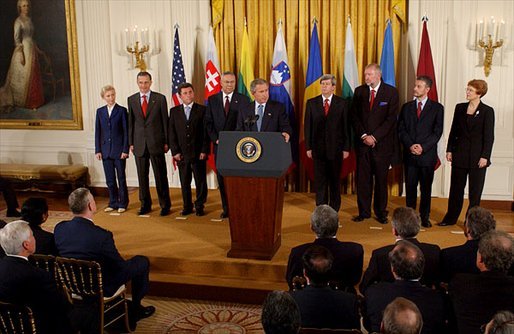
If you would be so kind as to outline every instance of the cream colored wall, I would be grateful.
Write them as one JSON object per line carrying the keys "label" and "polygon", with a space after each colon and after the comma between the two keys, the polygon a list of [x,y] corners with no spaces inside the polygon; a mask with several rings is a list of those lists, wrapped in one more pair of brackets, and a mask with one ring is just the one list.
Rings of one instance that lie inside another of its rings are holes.
{"label": "cream colored wall", "polygon": [[[173,26],[178,22],[180,26],[181,47],[187,79],[194,83],[198,95],[203,95],[204,75],[203,70],[206,36],[210,19],[210,0],[185,1],[135,0],[76,0],[76,8],[81,90],[84,127],[84,131],[46,131],[0,130],[0,162],[9,162],[55,164],[78,163],[89,166],[93,186],[105,186],[101,163],[94,159],[94,119],[96,108],[102,105],[98,90],[105,84],[112,83],[117,89],[118,102],[126,106],[126,97],[137,90],[135,77],[138,70],[129,69],[129,58],[121,51],[120,39],[125,28],[137,25],[158,32],[160,36],[161,53],[152,57],[149,64],[149,70],[154,76],[152,88],[165,94],[170,99]],[[514,4],[509,1],[409,0],[409,28],[404,37],[401,74],[397,82],[404,101],[410,97],[419,53],[421,29],[421,16],[429,15],[429,30],[435,66],[440,101],[445,107],[445,137],[448,133],[455,104],[464,101],[464,91],[467,81],[473,78],[487,79],[491,91],[483,98],[484,102],[494,107],[496,115],[496,136],[492,159],[493,165],[489,168],[483,198],[512,200],[514,177],[514,144],[513,95],[514,60],[512,43],[514,15]],[[494,16],[507,22],[506,45],[495,54],[493,69],[489,77],[485,78],[480,62],[481,54],[473,49],[470,40],[477,18]],[[448,197],[450,168],[446,164],[435,173],[434,196]],[[127,165],[128,184],[137,187],[137,175],[134,160],[129,158]],[[172,186],[179,186],[178,174],[168,165],[168,175]],[[215,176],[209,175],[209,187],[216,186]]]}

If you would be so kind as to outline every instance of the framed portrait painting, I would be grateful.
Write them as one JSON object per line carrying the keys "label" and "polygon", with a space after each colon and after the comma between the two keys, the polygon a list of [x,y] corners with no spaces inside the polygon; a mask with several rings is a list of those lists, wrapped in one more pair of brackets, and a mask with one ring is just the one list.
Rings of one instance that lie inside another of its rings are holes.
{"label": "framed portrait painting", "polygon": [[0,30],[0,98],[0,129],[51,129],[82,130],[82,119],[76,26],[74,0],[3,0],[0,15],[0,22],[2,26]]}

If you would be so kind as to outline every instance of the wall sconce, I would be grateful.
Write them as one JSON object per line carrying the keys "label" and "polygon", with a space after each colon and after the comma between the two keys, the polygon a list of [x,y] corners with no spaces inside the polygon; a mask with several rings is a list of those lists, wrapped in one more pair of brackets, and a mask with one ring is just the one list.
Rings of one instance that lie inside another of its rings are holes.
{"label": "wall sconce", "polygon": [[[152,55],[159,54],[161,50],[158,44],[158,38],[154,35],[154,46],[150,53],[150,33],[148,28],[143,28],[140,32],[138,29],[137,24],[131,32],[127,27],[125,30],[126,51],[134,57],[131,57],[132,63],[133,68],[138,68],[142,71],[147,71],[147,65],[145,59],[148,55]],[[135,64],[133,63],[135,58]]]}
{"label": "wall sconce", "polygon": [[505,29],[505,21],[497,22],[495,20],[492,16],[489,21],[485,23],[482,19],[477,25],[477,43],[480,48],[484,49],[485,53],[484,64],[484,72],[486,77],[488,77],[490,73],[493,59],[494,51],[496,48],[500,48],[503,44],[503,33]]}

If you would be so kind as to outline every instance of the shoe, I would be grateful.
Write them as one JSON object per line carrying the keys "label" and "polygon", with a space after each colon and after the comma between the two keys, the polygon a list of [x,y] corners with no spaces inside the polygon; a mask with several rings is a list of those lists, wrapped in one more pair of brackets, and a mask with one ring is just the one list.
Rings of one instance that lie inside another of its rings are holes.
{"label": "shoe", "polygon": [[138,210],[137,214],[140,215],[144,215],[150,212],[151,210],[150,208],[146,208],[142,207]]}
{"label": "shoe", "polygon": [[229,213],[223,212],[220,214],[220,218],[223,219],[228,218],[228,214]]}
{"label": "shoe", "polygon": [[205,214],[204,209],[196,209],[196,216],[204,216]]}
{"label": "shoe", "polygon": [[436,225],[441,226],[449,226],[457,224],[455,223],[457,222],[453,222],[443,221],[439,223]]}
{"label": "shoe", "polygon": [[381,224],[388,224],[388,218],[386,217],[377,217],[376,220]]}
{"label": "shoe", "polygon": [[161,216],[165,216],[169,215],[170,211],[170,208],[163,208],[162,210],[161,208],[160,215]]}
{"label": "shoe", "polygon": [[115,210],[114,208],[110,207],[106,207],[104,210],[104,212],[111,212]]}
{"label": "shoe", "polygon": [[126,209],[124,208],[118,208],[117,212],[118,210],[118,213],[122,213],[126,211]]}
{"label": "shoe", "polygon": [[357,222],[361,222],[370,217],[366,217],[359,215],[356,216],[355,215],[352,219],[352,221]]}
{"label": "shoe", "polygon": [[154,306],[149,306],[143,307],[145,306],[140,306],[137,312],[137,314],[138,320],[150,317],[151,316],[155,313],[156,309]]}
{"label": "shoe", "polygon": [[424,221],[422,221],[421,225],[426,228],[428,228],[432,227],[432,225],[430,221],[428,220]]}
{"label": "shoe", "polygon": [[184,216],[188,215],[193,213],[193,210],[191,209],[184,209],[181,211],[181,215]]}
{"label": "shoe", "polygon": [[7,210],[6,215],[6,217],[21,217],[21,213],[17,210],[15,209],[13,210]]}

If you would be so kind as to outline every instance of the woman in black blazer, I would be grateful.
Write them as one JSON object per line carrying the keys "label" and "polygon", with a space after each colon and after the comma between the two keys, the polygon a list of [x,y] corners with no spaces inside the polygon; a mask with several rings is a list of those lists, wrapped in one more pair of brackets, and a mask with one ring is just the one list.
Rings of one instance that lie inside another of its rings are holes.
{"label": "woman in black blazer", "polygon": [[55,244],[53,233],[43,230],[41,226],[48,218],[48,205],[45,198],[29,198],[23,203],[21,211],[21,219],[28,222],[36,242],[35,254],[53,255],[57,255],[57,250]]}
{"label": "woman in black blazer", "polygon": [[447,213],[439,226],[455,225],[462,210],[464,191],[468,177],[469,179],[469,208],[480,205],[480,201],[485,181],[486,169],[491,163],[490,159],[494,140],[494,110],[479,100],[487,93],[488,88],[486,81],[474,79],[467,83],[466,97],[469,102],[456,105],[447,147],[446,159],[452,164],[450,191]]}

